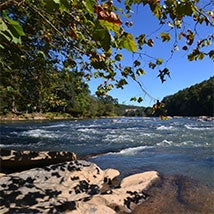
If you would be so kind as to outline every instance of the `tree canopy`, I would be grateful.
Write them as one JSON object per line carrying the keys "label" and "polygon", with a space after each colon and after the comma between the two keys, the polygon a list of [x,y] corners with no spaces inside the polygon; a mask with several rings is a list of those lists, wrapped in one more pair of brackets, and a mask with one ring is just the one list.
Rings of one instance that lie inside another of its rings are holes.
{"label": "tree canopy", "polygon": [[[84,84],[92,78],[103,78],[102,84],[98,85],[96,95],[105,97],[112,88],[123,88],[128,82],[128,78],[132,78],[147,95],[147,93],[138,77],[145,74],[145,68],[139,57],[148,57],[149,61],[147,63],[150,69],[157,69],[158,76],[163,83],[170,72],[165,63],[167,59],[160,57],[147,56],[142,50],[145,46],[154,47],[158,41],[165,44],[172,40],[171,54],[177,50],[188,51],[187,60],[202,60],[206,57],[214,60],[214,52],[211,45],[214,38],[213,34],[209,34],[201,38],[197,31],[198,26],[209,28],[213,27],[214,15],[211,9],[213,1],[187,0],[142,0],[110,1],[84,0],[80,1],[74,0],[7,0],[0,4],[0,46],[1,54],[0,58],[1,80],[1,90],[14,105],[16,99],[28,99],[28,97],[22,97],[24,93],[34,97],[37,104],[29,103],[29,105],[44,108],[43,102],[48,100],[49,109],[55,105],[65,108],[69,105],[63,98],[58,99],[59,95],[74,97],[67,89],[74,86],[78,95],[78,90],[87,91],[88,87]],[[134,24],[131,20],[133,9],[136,5],[149,8],[154,17],[159,21],[159,25],[165,27],[157,29],[158,36],[154,37],[143,32],[135,37],[130,31]],[[122,64],[123,58],[122,49],[134,53],[133,66]],[[187,18],[196,24],[189,26],[185,23]],[[132,100],[141,102],[143,97],[133,97]],[[72,76],[71,82],[65,80]]]}
{"label": "tree canopy", "polygon": [[214,77],[209,78],[211,79],[202,82],[180,91],[173,95],[168,96],[163,99],[163,103],[165,104],[165,108],[167,109],[167,114],[173,116],[175,115],[180,116],[199,116],[203,115],[208,116],[214,116],[214,89],[213,91],[214,85]]}

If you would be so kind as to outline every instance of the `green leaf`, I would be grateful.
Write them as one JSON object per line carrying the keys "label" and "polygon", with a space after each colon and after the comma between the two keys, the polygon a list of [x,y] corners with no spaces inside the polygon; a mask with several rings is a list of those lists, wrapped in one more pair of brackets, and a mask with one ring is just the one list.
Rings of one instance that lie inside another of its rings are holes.
{"label": "green leaf", "polygon": [[20,36],[25,36],[25,34],[22,27],[19,22],[11,19],[7,18],[7,20],[10,24],[11,27],[15,30],[19,37]]}
{"label": "green leaf", "polygon": [[142,96],[141,98],[140,96],[137,100],[138,103],[141,103],[143,100]]}
{"label": "green leaf", "polygon": [[164,68],[163,70],[159,70],[159,75],[158,76],[161,80],[162,83],[166,81],[165,76],[166,76],[170,77],[170,73],[168,68]]}
{"label": "green leaf", "polygon": [[192,16],[192,14],[196,11],[195,6],[191,3],[193,2],[185,1],[180,1],[180,4],[178,4],[176,10],[178,11],[176,11],[178,15],[182,17],[185,16]]}
{"label": "green leaf", "polygon": [[20,23],[11,19],[6,16],[5,17],[5,18],[8,22],[8,26],[1,18],[0,21],[0,33],[6,40],[11,41],[17,44],[21,44],[21,36],[24,36],[25,34],[23,30],[21,25],[19,24]]}
{"label": "green leaf", "polygon": [[156,64],[152,62],[149,62],[148,66],[149,64],[149,68],[154,69],[156,66]]}
{"label": "green leaf", "polygon": [[121,80],[117,81],[116,87],[118,88],[122,88],[123,90],[123,86],[129,83],[123,78],[124,79],[119,79]]}
{"label": "green leaf", "polygon": [[106,90],[108,91],[113,90],[111,89],[115,87],[111,84],[110,84],[106,86]]}
{"label": "green leaf", "polygon": [[[91,60],[91,65],[96,69],[105,69],[106,67],[105,61],[103,61]],[[104,77],[104,74],[100,72],[99,71],[99,76],[102,77]]]}
{"label": "green leaf", "polygon": [[44,0],[43,3],[44,1],[44,5],[47,12],[51,12],[51,13],[55,12],[59,9],[60,5],[61,5],[59,0]]}
{"label": "green leaf", "polygon": [[[12,35],[9,30],[9,32],[5,32],[5,33],[4,32],[0,32],[0,35],[2,35],[6,40],[11,41]],[[11,35],[9,36],[9,35]],[[11,36],[11,37],[10,36]]]}
{"label": "green leaf", "polygon": [[84,4],[87,11],[92,15],[96,14],[94,12],[94,7],[96,3],[96,1],[94,0],[84,0],[83,3]]}
{"label": "green leaf", "polygon": [[61,3],[60,0],[53,0],[56,4],[60,4]]}
{"label": "green leaf", "polygon": [[69,13],[70,11],[70,6],[71,8],[69,1],[67,0],[60,0],[59,9],[62,14],[62,12],[66,12]]}
{"label": "green leaf", "polygon": [[106,28],[106,29],[114,32],[117,33],[119,32],[120,28],[119,26],[114,24],[114,23],[104,20],[99,20],[100,25],[104,28]]}
{"label": "green leaf", "polygon": [[12,42],[14,42],[16,44],[21,44],[21,38],[19,37],[20,38],[14,37],[12,38]]}
{"label": "green leaf", "polygon": [[131,67],[128,66],[127,65],[121,73],[124,77],[128,77],[128,74],[129,76],[132,72],[132,71]]}
{"label": "green leaf", "polygon": [[159,65],[160,65],[164,62],[163,61],[161,58],[157,58],[156,60],[156,64]]}
{"label": "green leaf", "polygon": [[141,65],[141,64],[142,63],[137,60],[134,61],[134,66],[137,67]]}
{"label": "green leaf", "polygon": [[1,17],[0,20],[0,31],[7,31],[8,29],[7,25],[5,23]]}
{"label": "green leaf", "polygon": [[187,36],[186,35],[187,40],[187,44],[189,45],[193,45],[192,44],[194,40],[194,36],[195,37],[193,32],[189,30],[189,32]]}
{"label": "green leaf", "polygon": [[191,54],[188,55],[188,59],[189,61],[193,61],[197,59],[196,54],[191,53]]}
{"label": "green leaf", "polygon": [[93,33],[93,38],[95,41],[99,41],[102,47],[105,51],[108,51],[110,48],[111,41],[111,37],[107,29],[103,28],[99,23],[99,21],[96,25],[95,30]]}
{"label": "green leaf", "polygon": [[198,55],[198,59],[201,60],[205,57],[205,54],[202,52],[201,51]]}
{"label": "green leaf", "polygon": [[153,47],[154,45],[154,40],[153,39],[149,39],[147,42],[147,44],[149,47]]}
{"label": "green leaf", "polygon": [[132,101],[137,101],[137,98],[135,97],[133,97],[129,100]]}
{"label": "green leaf", "polygon": [[170,34],[168,33],[164,33],[164,32],[160,34],[162,39],[162,42],[168,41],[167,42],[170,40]]}
{"label": "green leaf", "polygon": [[211,50],[208,54],[211,59],[214,60],[214,50]]}
{"label": "green leaf", "polygon": [[146,35],[144,34],[142,34],[136,38],[138,43],[141,47],[143,45],[147,42],[146,39]]}
{"label": "green leaf", "polygon": [[116,55],[115,58],[116,61],[120,61],[123,60],[123,55],[120,53]]}
{"label": "green leaf", "polygon": [[14,91],[14,88],[11,86],[7,86],[6,89],[9,93],[10,92]]}
{"label": "green leaf", "polygon": [[162,17],[162,8],[160,4],[154,4],[150,5],[150,7],[154,15],[159,19]]}
{"label": "green leaf", "polygon": [[139,76],[142,75],[146,74],[146,73],[142,68],[138,68],[136,72],[138,76],[139,74]]}
{"label": "green leaf", "polygon": [[120,48],[124,48],[131,52],[136,52],[137,50],[137,46],[135,41],[133,35],[128,33],[124,33],[120,40],[119,45]]}

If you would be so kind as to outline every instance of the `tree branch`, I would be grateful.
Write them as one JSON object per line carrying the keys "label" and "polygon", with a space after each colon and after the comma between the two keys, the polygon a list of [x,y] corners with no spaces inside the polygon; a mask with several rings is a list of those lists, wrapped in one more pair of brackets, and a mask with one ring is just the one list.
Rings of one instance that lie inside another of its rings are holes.
{"label": "tree branch", "polygon": [[156,101],[159,100],[155,98],[146,91],[146,88],[145,90],[142,84],[139,80],[133,78],[133,79],[139,86],[145,95],[149,97],[152,101]]}
{"label": "tree branch", "polygon": [[0,11],[7,9],[11,6],[19,4],[22,0],[9,0],[5,2],[0,4]]}
{"label": "tree branch", "polygon": [[[33,6],[28,5],[29,8],[35,12],[41,17],[42,17],[43,20],[50,26],[68,43],[69,43],[69,40],[64,36],[62,32],[55,27],[43,14]],[[75,46],[72,47],[75,49],[80,53],[85,54],[84,51],[81,50]]]}

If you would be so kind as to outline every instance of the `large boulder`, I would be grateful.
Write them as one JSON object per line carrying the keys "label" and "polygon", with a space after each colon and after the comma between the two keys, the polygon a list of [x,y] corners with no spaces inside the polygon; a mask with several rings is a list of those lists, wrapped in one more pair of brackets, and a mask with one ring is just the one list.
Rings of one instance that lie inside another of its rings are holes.
{"label": "large boulder", "polygon": [[46,166],[53,164],[76,160],[76,156],[74,153],[68,152],[61,152],[33,151],[18,151],[12,150],[0,149],[0,172],[7,172],[5,173],[17,172],[37,167],[41,167]]}
{"label": "large boulder", "polygon": [[106,213],[129,212],[138,204],[145,200],[148,196],[144,191],[159,178],[158,173],[154,171],[142,173],[124,178],[121,183],[114,186],[114,178],[119,175],[119,171],[112,169],[102,170],[95,164],[81,160],[68,162],[51,165],[43,168],[36,168],[17,173],[8,174],[0,178],[0,213],[79,213]]}
{"label": "large boulder", "polygon": [[[128,213],[132,211],[136,206],[146,200],[149,195],[146,192],[153,184],[159,180],[159,174],[155,171],[149,171],[151,172],[146,172],[127,177],[122,180],[120,186],[116,188],[112,188],[104,193],[95,195],[91,200],[86,201],[78,201],[76,204],[76,209],[72,213],[76,214],[80,213],[114,213],[121,212]],[[109,211],[107,212],[107,208],[111,208],[111,212]],[[125,181],[129,181],[128,183]],[[126,185],[122,184],[126,183]]]}

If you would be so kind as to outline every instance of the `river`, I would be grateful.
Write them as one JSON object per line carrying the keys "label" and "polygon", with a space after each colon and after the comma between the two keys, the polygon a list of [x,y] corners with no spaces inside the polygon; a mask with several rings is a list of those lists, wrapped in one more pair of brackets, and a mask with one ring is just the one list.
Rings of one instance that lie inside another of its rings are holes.
{"label": "river", "polygon": [[158,118],[107,118],[105,119],[94,119],[73,121],[69,120],[55,121],[26,121],[1,123],[1,129],[0,148],[4,148],[20,150],[31,150],[68,151],[75,152],[80,158],[84,158],[97,164],[102,168],[117,168],[121,173],[121,177],[140,172],[151,170],[157,170],[161,174],[166,176],[177,175],[183,175],[201,182],[207,186],[214,187],[214,121],[201,121],[196,118],[175,118],[163,121]]}

